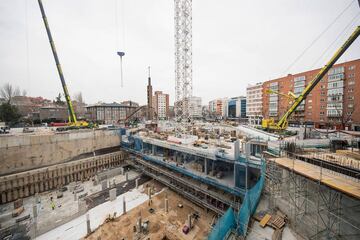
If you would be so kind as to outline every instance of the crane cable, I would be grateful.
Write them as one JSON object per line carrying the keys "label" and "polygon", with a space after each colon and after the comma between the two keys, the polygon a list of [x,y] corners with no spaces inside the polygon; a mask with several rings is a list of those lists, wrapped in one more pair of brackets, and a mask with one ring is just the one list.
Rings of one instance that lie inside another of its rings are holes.
{"label": "crane cable", "polygon": [[338,35],[335,39],[316,60],[311,66],[310,68],[313,68],[321,59],[327,52],[328,54],[329,49],[339,40],[341,36],[344,36],[344,33],[355,23],[357,19],[360,15],[360,12],[356,14],[344,28]]}
{"label": "crane cable", "polygon": [[340,13],[323,31],[311,42],[309,46],[305,48],[301,54],[286,68],[282,75],[283,75],[287,74],[290,69],[296,64],[311,47],[327,32],[338,20],[350,7],[355,1],[356,0],[354,0],[350,2]]}

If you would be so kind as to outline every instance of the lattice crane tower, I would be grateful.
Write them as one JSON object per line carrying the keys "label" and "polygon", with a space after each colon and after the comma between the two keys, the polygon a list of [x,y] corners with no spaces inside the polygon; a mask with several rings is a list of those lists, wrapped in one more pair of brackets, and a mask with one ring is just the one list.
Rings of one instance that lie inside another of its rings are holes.
{"label": "lattice crane tower", "polygon": [[177,129],[178,133],[183,132],[191,121],[190,99],[192,96],[192,0],[174,0],[175,6],[175,18],[174,16],[175,24],[175,82],[175,117],[178,124]]}

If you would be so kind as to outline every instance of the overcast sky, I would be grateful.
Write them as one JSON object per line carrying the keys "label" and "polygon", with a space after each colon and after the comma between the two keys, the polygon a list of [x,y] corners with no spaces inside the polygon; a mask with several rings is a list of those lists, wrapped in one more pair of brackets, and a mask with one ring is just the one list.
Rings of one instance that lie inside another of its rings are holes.
{"label": "overcast sky", "polygon": [[[260,0],[255,1],[225,0],[193,0],[193,95],[202,97],[204,106],[209,100],[219,97],[232,97],[246,94],[246,85],[322,66],[334,52],[360,23],[359,15],[347,29],[346,27],[360,11],[357,1],[349,0],[276,0],[272,1]],[[171,104],[174,98],[175,87],[174,72],[174,0],[43,0],[43,2],[70,94],[81,91],[86,103],[122,101],[130,99],[145,105],[146,101],[147,66],[151,65],[153,88],[170,94]],[[7,82],[27,90],[29,96],[42,96],[53,100],[62,89],[38,5],[37,0],[0,0],[0,86]],[[285,70],[311,43],[352,1],[351,6],[305,55],[289,71]],[[360,58],[360,38],[353,45],[338,62]],[[119,50],[126,52],[123,62],[124,80],[124,88],[121,87],[119,58],[115,53]],[[323,53],[345,28],[345,31],[325,55]]]}

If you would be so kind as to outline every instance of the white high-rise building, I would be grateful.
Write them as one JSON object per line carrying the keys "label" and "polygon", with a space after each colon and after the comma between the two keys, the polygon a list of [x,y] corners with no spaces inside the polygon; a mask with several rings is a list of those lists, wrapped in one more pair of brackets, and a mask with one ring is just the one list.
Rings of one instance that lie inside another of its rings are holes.
{"label": "white high-rise building", "polygon": [[168,118],[169,110],[169,95],[164,93],[161,91],[155,91],[155,95],[153,97],[152,101],[153,107],[155,110],[158,119],[163,120]]}
{"label": "white high-rise building", "polygon": [[261,124],[261,121],[263,117],[262,114],[262,104],[263,106],[262,97],[262,92],[263,90],[262,83],[258,83],[255,85],[249,85],[247,88],[246,101],[247,99],[246,108],[246,115],[248,118],[249,124],[253,125],[257,125]]}
{"label": "white high-rise building", "polygon": [[190,113],[192,118],[201,118],[202,116],[202,101],[201,97],[197,97],[193,96],[191,97],[190,98]]}

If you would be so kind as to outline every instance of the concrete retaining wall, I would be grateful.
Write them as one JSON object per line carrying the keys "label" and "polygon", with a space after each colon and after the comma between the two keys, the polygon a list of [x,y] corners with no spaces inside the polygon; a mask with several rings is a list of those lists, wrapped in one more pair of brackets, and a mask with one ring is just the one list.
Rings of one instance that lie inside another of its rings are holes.
{"label": "concrete retaining wall", "polygon": [[0,204],[13,201],[17,199],[30,196],[40,192],[56,189],[61,186],[63,186],[75,181],[82,181],[88,179],[96,174],[100,170],[118,167],[124,162],[127,155],[126,152],[120,151],[116,152],[83,159],[55,165],[53,166],[40,168],[15,174],[8,175],[0,177]]}
{"label": "concrete retaining wall", "polygon": [[66,162],[79,155],[105,148],[119,146],[121,138],[118,130],[80,130],[61,133],[34,134],[13,136],[0,136],[0,175],[9,174],[29,170],[35,168],[57,164]]}

